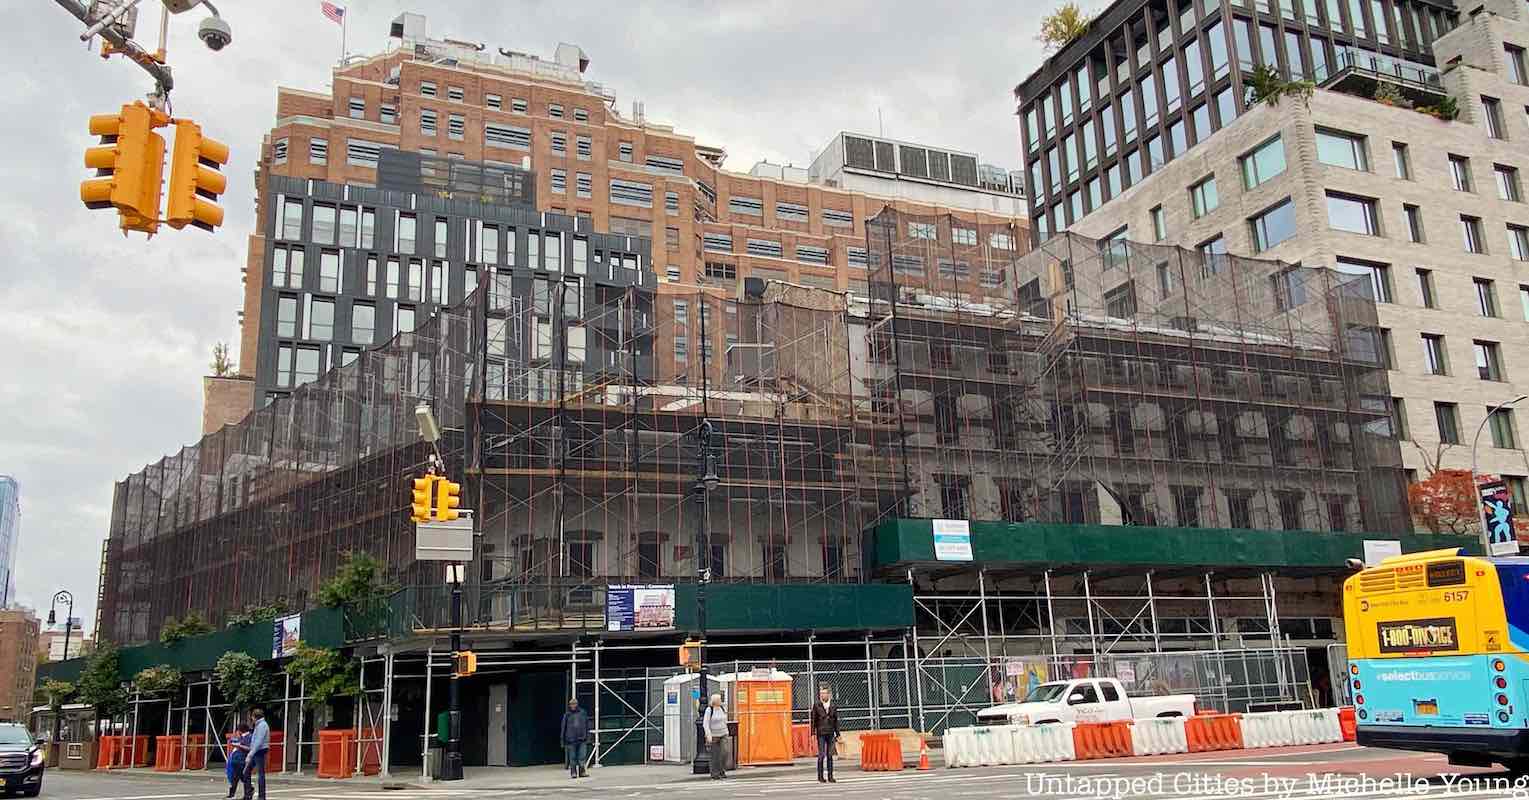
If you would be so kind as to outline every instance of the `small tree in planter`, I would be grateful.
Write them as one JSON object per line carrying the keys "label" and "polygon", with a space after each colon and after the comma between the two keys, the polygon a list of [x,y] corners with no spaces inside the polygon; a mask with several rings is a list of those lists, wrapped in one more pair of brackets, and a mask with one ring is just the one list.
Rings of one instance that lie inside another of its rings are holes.
{"label": "small tree in planter", "polygon": [[173,644],[184,639],[213,632],[215,629],[203,619],[199,612],[191,611],[182,618],[169,617],[164,623],[159,634],[159,641],[163,644]]}
{"label": "small tree in planter", "polygon": [[283,670],[294,680],[301,683],[309,708],[321,708],[334,699],[357,696],[359,692],[359,678],[354,660],[345,658],[336,650],[329,648],[319,648],[300,643]]}
{"label": "small tree in planter", "polygon": [[279,598],[273,602],[263,605],[250,605],[228,617],[225,627],[231,628],[272,623],[279,617],[289,613],[290,607],[284,599]]}
{"label": "small tree in planter", "polygon": [[163,697],[168,696],[180,689],[183,683],[183,677],[180,671],[168,665],[158,665],[141,670],[133,679],[133,684],[140,693],[156,697]]}
{"label": "small tree in planter", "polygon": [[219,658],[214,667],[214,672],[219,690],[233,708],[233,712],[237,714],[267,699],[272,691],[271,676],[254,657],[242,652],[228,652]]}
{"label": "small tree in planter", "polygon": [[86,660],[77,683],[77,700],[94,707],[96,720],[115,718],[127,710],[127,696],[119,672],[118,650],[109,642],[98,642],[90,656]]}
{"label": "small tree in planter", "polygon": [[1272,106],[1278,106],[1284,98],[1289,97],[1300,100],[1304,104],[1308,104],[1315,88],[1315,82],[1303,80],[1287,80],[1275,69],[1265,64],[1261,64],[1248,74],[1246,82],[1250,92],[1250,105],[1262,102]]}

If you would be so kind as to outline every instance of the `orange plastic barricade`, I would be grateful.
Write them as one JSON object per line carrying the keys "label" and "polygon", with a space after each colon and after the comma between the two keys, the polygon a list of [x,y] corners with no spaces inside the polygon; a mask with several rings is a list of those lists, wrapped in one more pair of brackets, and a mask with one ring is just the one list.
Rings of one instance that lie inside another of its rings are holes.
{"label": "orange plastic barricade", "polygon": [[1129,756],[1133,754],[1131,739],[1130,723],[1122,721],[1103,723],[1078,723],[1073,730],[1073,738],[1077,760],[1083,760]]}
{"label": "orange plastic barricade", "polygon": [[120,737],[114,736],[99,736],[98,743],[97,769],[108,769],[112,767],[117,757],[117,752],[120,746]]}
{"label": "orange plastic barricade", "polygon": [[146,735],[128,737],[133,740],[132,755],[130,766],[139,767],[147,767],[151,765],[150,756],[150,737]]}
{"label": "orange plastic barricade", "polygon": [[1350,706],[1346,707],[1341,707],[1338,711],[1338,718],[1343,740],[1348,741],[1355,741],[1357,733],[1357,724],[1354,707]]}
{"label": "orange plastic barricade", "polygon": [[1185,726],[1187,745],[1191,753],[1238,749],[1243,748],[1240,715],[1234,714],[1216,714],[1214,715],[1199,715],[1186,719]]}
{"label": "orange plastic barricade", "polygon": [[900,741],[894,733],[868,733],[861,736],[861,769],[865,771],[899,771],[903,769],[903,763]]}
{"label": "orange plastic barricade", "polygon": [[360,760],[363,774],[368,776],[380,774],[381,770],[381,743],[382,733],[380,729],[370,728],[362,728],[361,733],[362,739],[357,742],[361,755]]}
{"label": "orange plastic barricade", "polygon": [[284,757],[284,731],[273,730],[270,734],[270,743],[268,751],[266,768],[268,773],[283,772],[285,764]]}
{"label": "orange plastic barricade", "polygon": [[180,736],[160,736],[155,739],[154,763],[153,770],[161,772],[175,772],[181,770],[181,745]]}
{"label": "orange plastic barricade", "polygon": [[201,770],[205,768],[207,759],[206,738],[204,734],[195,734],[187,736],[185,746],[185,765],[188,770]]}
{"label": "orange plastic barricade", "polygon": [[355,770],[355,733],[350,728],[339,730],[319,730],[317,775],[321,778],[350,778]]}
{"label": "orange plastic barricade", "polygon": [[816,755],[816,742],[809,724],[792,725],[791,731],[792,741],[792,754],[794,758],[798,758]]}

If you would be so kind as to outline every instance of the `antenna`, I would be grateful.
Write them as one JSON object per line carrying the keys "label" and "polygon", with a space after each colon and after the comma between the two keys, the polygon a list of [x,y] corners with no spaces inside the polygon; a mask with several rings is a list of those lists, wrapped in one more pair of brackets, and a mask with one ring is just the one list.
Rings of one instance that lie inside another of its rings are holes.
{"label": "antenna", "polygon": [[882,112],[879,106],[877,110],[878,118],[878,137],[884,137],[884,127],[882,119]]}

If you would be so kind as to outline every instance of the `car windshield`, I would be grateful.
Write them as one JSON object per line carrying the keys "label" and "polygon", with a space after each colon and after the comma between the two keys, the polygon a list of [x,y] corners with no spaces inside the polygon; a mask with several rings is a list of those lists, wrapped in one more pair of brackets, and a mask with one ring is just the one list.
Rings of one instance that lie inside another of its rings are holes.
{"label": "car windshield", "polygon": [[29,733],[25,728],[17,726],[0,726],[0,745],[31,745],[32,741]]}
{"label": "car windshield", "polygon": [[1069,685],[1064,682],[1042,684],[1033,688],[1025,698],[1025,702],[1051,702],[1060,699]]}

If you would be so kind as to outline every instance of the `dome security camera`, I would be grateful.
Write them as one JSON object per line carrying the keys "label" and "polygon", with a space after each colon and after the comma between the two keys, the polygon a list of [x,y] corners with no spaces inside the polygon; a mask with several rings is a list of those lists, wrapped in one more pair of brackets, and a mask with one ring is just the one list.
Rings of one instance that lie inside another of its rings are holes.
{"label": "dome security camera", "polygon": [[232,39],[231,27],[219,16],[210,16],[203,20],[199,27],[198,36],[212,51],[220,51],[231,43]]}

